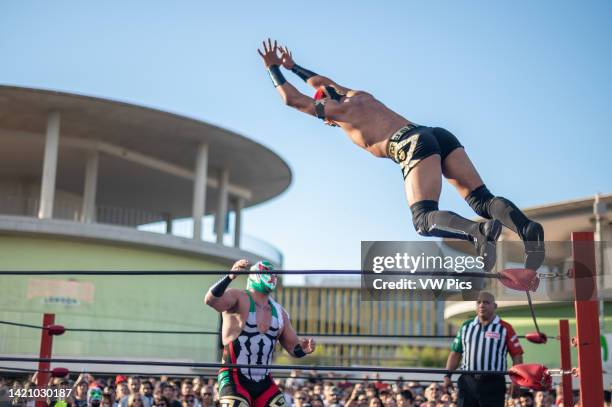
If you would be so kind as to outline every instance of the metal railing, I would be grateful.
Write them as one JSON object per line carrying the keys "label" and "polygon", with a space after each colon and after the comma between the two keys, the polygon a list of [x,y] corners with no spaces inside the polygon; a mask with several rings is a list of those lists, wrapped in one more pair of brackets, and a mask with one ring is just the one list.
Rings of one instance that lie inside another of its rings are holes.
{"label": "metal railing", "polygon": [[[106,224],[135,228],[144,232],[166,234],[168,214],[122,207],[101,205],[96,205],[95,216],[95,223]],[[0,196],[0,214],[17,216],[38,217],[40,205],[40,200],[35,198],[14,196]],[[56,196],[53,207],[53,219],[58,219],[84,223],[84,217],[81,200],[77,198],[71,199]],[[262,240],[246,234],[241,234],[241,241],[240,248],[262,256],[278,264],[284,263],[282,253],[272,245]],[[172,228],[171,235],[180,237],[193,238],[193,223],[191,219],[172,220]],[[217,242],[214,232],[214,216],[205,216],[203,223],[202,241],[213,243]],[[234,246],[234,231],[232,219],[234,215],[230,214],[229,222],[230,226],[225,232],[223,238],[223,245]]]}

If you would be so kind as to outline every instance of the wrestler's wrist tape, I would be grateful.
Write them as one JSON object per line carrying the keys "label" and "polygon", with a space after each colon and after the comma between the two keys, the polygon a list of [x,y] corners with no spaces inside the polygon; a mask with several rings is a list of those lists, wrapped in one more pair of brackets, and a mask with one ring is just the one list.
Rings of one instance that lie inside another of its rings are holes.
{"label": "wrestler's wrist tape", "polygon": [[315,73],[302,67],[297,64],[294,63],[293,68],[292,66],[291,71],[299,77],[305,82],[309,79],[314,76],[315,76],[319,75]]}
{"label": "wrestler's wrist tape", "polygon": [[221,297],[227,288],[230,284],[232,280],[229,276],[230,275],[226,275],[212,286],[210,290],[213,296],[217,297]]}
{"label": "wrestler's wrist tape", "polygon": [[302,348],[300,344],[296,344],[293,350],[294,357],[299,358],[306,356],[306,354]]}
{"label": "wrestler's wrist tape", "polygon": [[282,85],[287,82],[286,81],[278,65],[272,65],[268,67],[268,72],[273,83],[275,87],[277,87]]}

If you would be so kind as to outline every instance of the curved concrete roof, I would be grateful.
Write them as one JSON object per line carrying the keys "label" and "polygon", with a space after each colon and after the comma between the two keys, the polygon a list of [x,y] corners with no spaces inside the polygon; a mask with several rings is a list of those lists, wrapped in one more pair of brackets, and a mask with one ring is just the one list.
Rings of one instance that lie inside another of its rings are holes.
{"label": "curved concrete roof", "polygon": [[[251,198],[244,205],[251,206],[273,198],[287,189],[293,177],[288,164],[271,150],[245,137],[202,121],[146,107],[101,98],[54,91],[0,85],[0,126],[2,145],[0,149],[0,177],[40,181],[48,111],[57,110],[61,115],[60,140],[71,140],[72,144],[60,144],[56,188],[82,195],[84,180],[86,155],[79,143],[101,142],[133,153],[140,154],[189,172],[194,170],[197,146],[204,142],[209,145],[209,177],[216,177],[221,168],[228,168],[230,185],[248,189]],[[143,210],[169,213],[176,217],[191,216],[193,181],[108,154],[101,154],[98,177],[97,204],[119,206]],[[215,211],[217,202],[217,188],[208,188],[206,207],[207,213]]]}

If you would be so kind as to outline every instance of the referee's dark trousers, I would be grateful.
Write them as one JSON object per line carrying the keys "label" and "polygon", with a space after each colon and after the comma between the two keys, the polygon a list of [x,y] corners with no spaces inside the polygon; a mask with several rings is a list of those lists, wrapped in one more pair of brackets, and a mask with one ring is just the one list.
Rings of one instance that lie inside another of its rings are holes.
{"label": "referee's dark trousers", "polygon": [[458,380],[458,387],[459,391],[458,398],[458,407],[504,407],[506,388],[505,379],[503,375],[484,375],[462,374]]}

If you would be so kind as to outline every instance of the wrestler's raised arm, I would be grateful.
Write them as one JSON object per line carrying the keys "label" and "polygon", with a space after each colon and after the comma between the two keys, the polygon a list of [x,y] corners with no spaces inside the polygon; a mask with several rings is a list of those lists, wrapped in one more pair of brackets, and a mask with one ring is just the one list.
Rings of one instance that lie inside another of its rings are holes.
{"label": "wrestler's raised arm", "polygon": [[235,262],[232,267],[231,272],[209,288],[205,296],[204,301],[205,304],[210,306],[219,312],[224,312],[234,308],[238,301],[239,296],[243,294],[242,290],[228,288],[231,282],[237,277],[238,273],[248,270],[249,264],[248,260],[243,259]]}
{"label": "wrestler's raised arm", "polygon": [[290,70],[311,86],[316,89],[320,88],[322,86],[333,86],[340,93],[346,95],[352,90],[343,86],[342,86],[329,78],[311,71],[296,64],[293,58],[292,52],[286,46],[278,48],[281,52],[282,66],[286,69]]}
{"label": "wrestler's raised arm", "polygon": [[[269,39],[263,42],[263,51],[258,48],[258,52],[262,59],[275,87],[286,105],[293,107],[304,113],[318,117],[315,107],[315,100],[303,94],[287,81],[280,70],[281,60],[277,53],[279,49],[276,41],[273,42]],[[327,115],[334,114],[331,110],[340,110],[340,107],[331,107],[325,109]]]}

